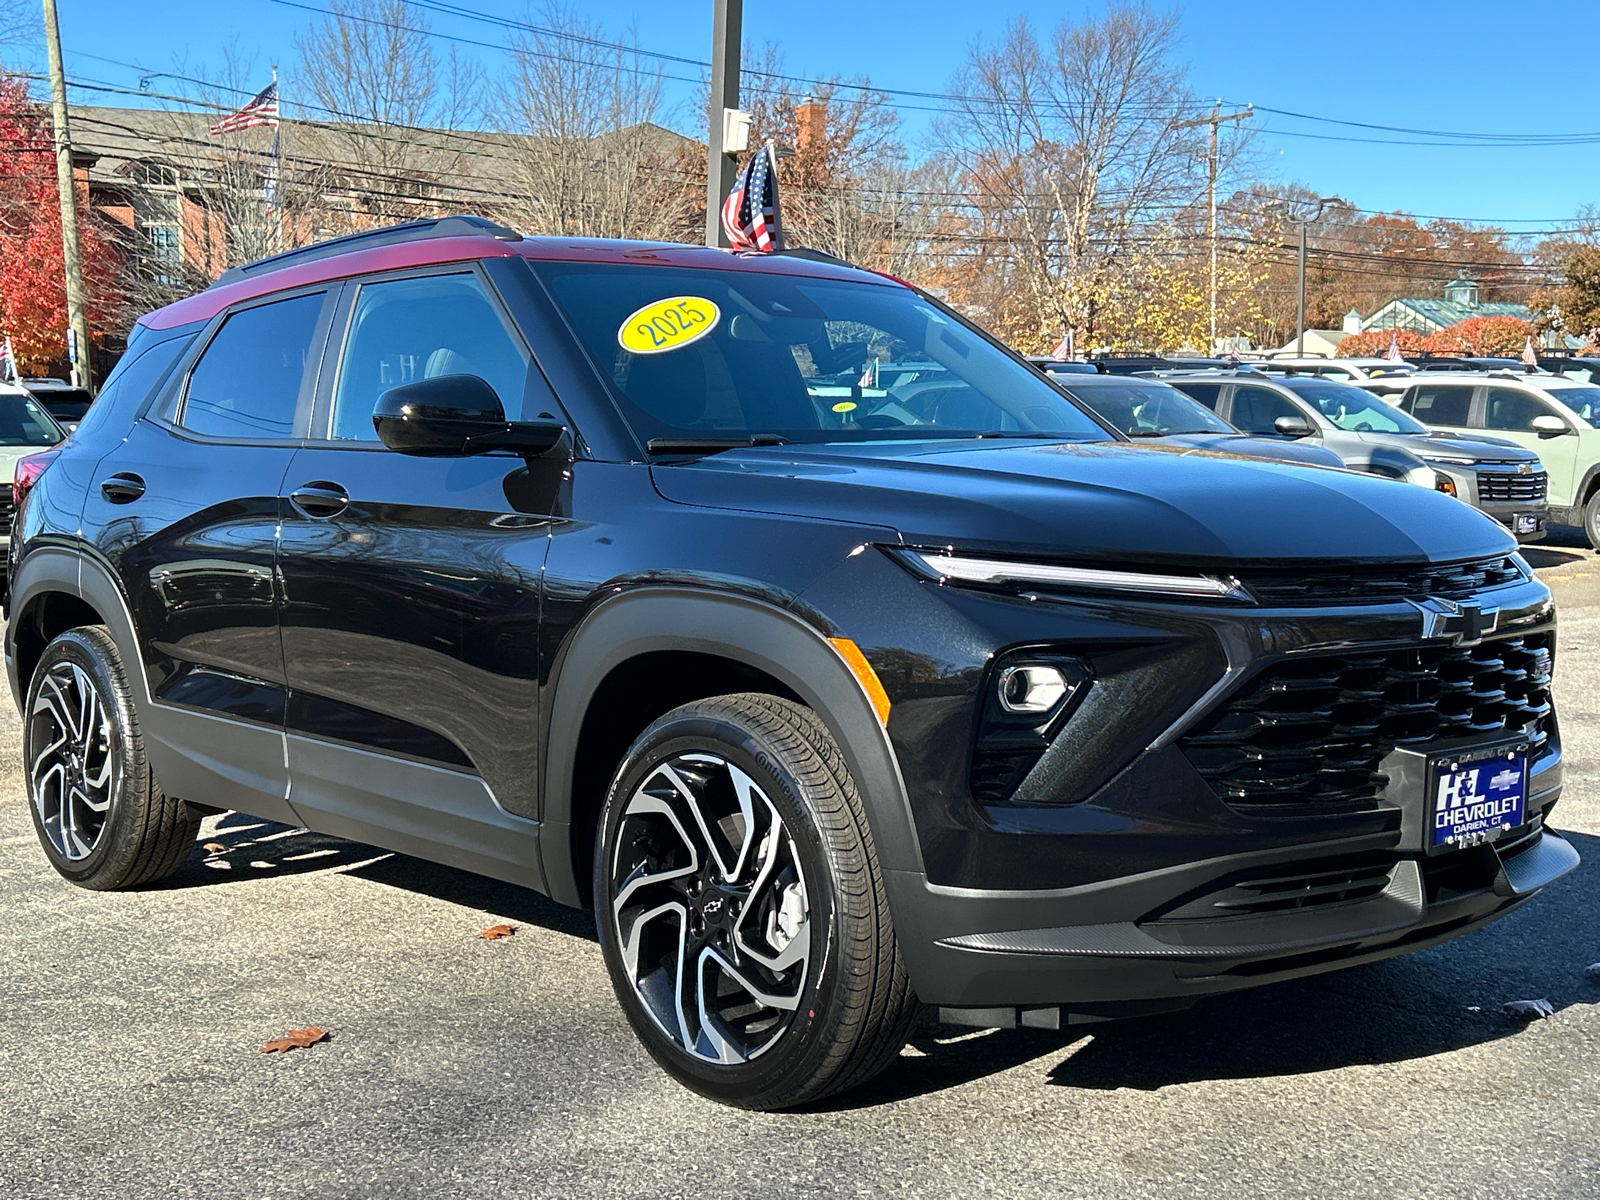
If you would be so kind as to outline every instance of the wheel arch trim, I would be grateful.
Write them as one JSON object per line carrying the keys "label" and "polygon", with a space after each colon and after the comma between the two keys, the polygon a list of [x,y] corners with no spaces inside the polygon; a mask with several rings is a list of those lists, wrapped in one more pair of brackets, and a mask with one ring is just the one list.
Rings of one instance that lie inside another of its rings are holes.
{"label": "wheel arch trim", "polygon": [[836,648],[818,631],[787,610],[759,600],[690,588],[654,587],[618,593],[592,609],[570,635],[552,670],[546,745],[542,851],[549,894],[560,903],[587,907],[589,888],[574,867],[574,784],[580,735],[594,695],[614,669],[643,654],[660,651],[687,651],[725,658],[765,672],[793,690],[818,715],[835,739],[861,792],[882,869],[922,873],[923,866],[909,799],[894,749],[866,691]]}

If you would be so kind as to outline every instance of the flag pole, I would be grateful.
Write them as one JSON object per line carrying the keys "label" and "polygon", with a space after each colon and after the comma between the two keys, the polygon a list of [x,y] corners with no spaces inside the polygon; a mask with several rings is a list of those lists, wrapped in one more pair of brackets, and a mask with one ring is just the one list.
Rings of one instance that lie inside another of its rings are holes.
{"label": "flag pole", "polygon": [[272,204],[274,224],[274,251],[280,253],[284,250],[283,225],[283,207],[281,202],[282,180],[281,164],[282,160],[281,136],[286,116],[286,107],[279,82],[278,67],[275,62],[272,67],[274,93],[278,102],[278,119],[274,126],[274,133],[271,144],[273,155],[270,165],[273,182]]}

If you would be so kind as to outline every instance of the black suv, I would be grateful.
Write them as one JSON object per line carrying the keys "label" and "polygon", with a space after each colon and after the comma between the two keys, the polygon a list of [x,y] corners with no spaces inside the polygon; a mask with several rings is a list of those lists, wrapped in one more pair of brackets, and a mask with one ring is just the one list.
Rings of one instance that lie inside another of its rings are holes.
{"label": "black suv", "polygon": [[5,656],[23,722],[30,804],[45,853],[67,880],[94,889],[159,880],[190,855],[201,815],[227,807],[514,881],[594,912],[619,1003],[656,1060],[694,1089],[750,1108],[794,1105],[863,1082],[895,1058],[924,1002],[967,1024],[1035,1027],[1192,1005],[1197,997],[1392,956],[1458,936],[1515,908],[1578,860],[1547,822],[1563,763],[1548,694],[1555,630],[1550,598],[1494,521],[1435,492],[1363,476],[1139,446],[1104,427],[1022,360],[933,299],[886,277],[804,258],[653,244],[522,238],[479,218],[451,218],[362,235],[257,262],[140,321],[126,356],[69,442],[19,464]]}

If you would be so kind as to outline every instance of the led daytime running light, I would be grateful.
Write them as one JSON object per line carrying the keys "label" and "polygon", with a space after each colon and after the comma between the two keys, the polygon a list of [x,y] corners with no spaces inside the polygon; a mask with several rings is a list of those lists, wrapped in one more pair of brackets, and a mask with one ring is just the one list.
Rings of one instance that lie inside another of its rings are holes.
{"label": "led daytime running light", "polygon": [[930,572],[946,580],[984,584],[1036,584],[1190,597],[1252,601],[1250,595],[1236,578],[1204,575],[1171,575],[978,559],[945,554],[930,554],[913,551],[909,554]]}

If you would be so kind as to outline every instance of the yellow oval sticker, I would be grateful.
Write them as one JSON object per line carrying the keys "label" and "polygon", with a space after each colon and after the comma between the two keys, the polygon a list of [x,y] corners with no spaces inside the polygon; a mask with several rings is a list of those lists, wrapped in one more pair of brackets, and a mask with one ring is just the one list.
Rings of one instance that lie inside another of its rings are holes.
{"label": "yellow oval sticker", "polygon": [[720,308],[708,299],[692,296],[678,296],[657,301],[642,307],[629,316],[618,330],[618,341],[623,348],[635,354],[663,353],[689,345],[712,331],[720,319]]}
{"label": "yellow oval sticker", "polygon": [[853,411],[858,407],[856,403],[851,401],[843,401],[832,406],[832,411],[836,413],[847,413]]}

